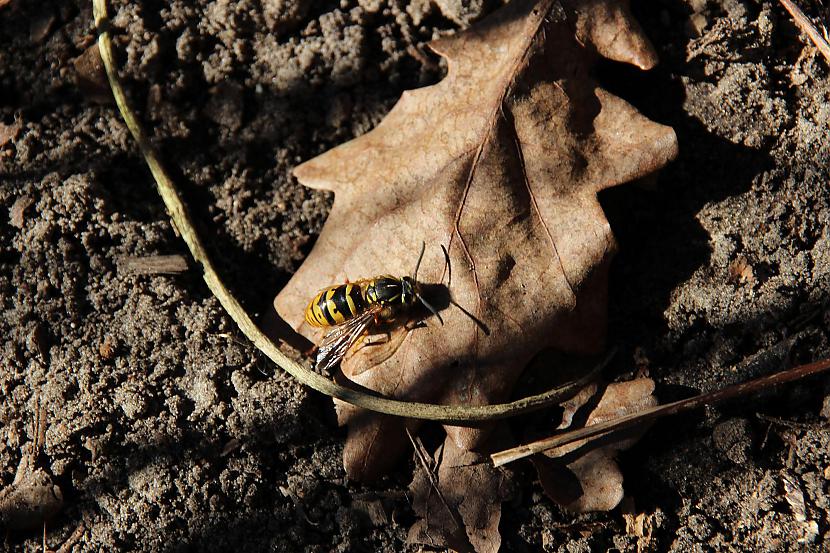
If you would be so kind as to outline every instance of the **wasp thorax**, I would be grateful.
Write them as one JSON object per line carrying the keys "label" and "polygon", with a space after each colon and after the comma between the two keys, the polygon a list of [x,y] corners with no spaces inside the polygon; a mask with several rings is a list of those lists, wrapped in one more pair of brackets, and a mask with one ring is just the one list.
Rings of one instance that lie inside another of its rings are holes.
{"label": "wasp thorax", "polygon": [[389,276],[383,276],[372,280],[368,286],[366,292],[366,297],[369,303],[375,303],[386,306],[390,306],[411,303],[414,297],[414,291],[411,283],[406,283],[407,277],[400,279]]}

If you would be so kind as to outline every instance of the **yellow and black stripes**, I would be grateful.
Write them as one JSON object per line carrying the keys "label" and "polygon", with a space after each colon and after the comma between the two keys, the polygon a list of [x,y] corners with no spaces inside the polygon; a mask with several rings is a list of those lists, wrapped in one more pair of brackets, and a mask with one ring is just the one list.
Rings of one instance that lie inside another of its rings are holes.
{"label": "yellow and black stripes", "polygon": [[388,274],[370,279],[362,280],[352,283],[332,286],[321,291],[312,299],[305,311],[305,319],[308,324],[319,327],[326,327],[339,325],[363,313],[370,307],[377,306],[385,308],[383,319],[391,317],[399,310],[410,306],[415,300],[415,282],[409,277],[396,278]]}
{"label": "yellow and black stripes", "polygon": [[319,292],[311,301],[305,311],[305,319],[311,326],[325,327],[339,325],[361,313],[366,309],[362,288],[359,284],[345,284],[330,287]]}
{"label": "yellow and black stripes", "polygon": [[424,251],[423,245],[413,276],[395,277],[387,274],[344,284],[331,286],[317,293],[305,309],[305,322],[312,326],[330,328],[319,345],[315,367],[321,371],[327,371],[341,361],[350,348],[359,341],[361,337],[375,325],[391,323],[401,315],[414,315],[408,312],[418,301],[444,324],[437,311],[423,299],[418,290],[417,274]]}

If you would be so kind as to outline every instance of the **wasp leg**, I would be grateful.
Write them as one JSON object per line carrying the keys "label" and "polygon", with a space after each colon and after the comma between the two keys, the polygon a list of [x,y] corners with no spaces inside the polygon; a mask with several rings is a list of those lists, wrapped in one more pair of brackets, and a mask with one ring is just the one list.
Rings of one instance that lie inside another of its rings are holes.
{"label": "wasp leg", "polygon": [[405,330],[410,331],[414,330],[418,328],[426,328],[427,326],[425,320],[421,320],[417,321],[408,321],[404,326]]}
{"label": "wasp leg", "polygon": [[387,343],[391,341],[391,333],[387,331],[380,334],[374,335],[374,338],[369,336],[365,336],[361,338],[362,343],[359,347],[366,347],[382,345]]}
{"label": "wasp leg", "polygon": [[303,355],[309,358],[314,359],[319,349],[318,345],[314,344],[313,346],[302,352]]}

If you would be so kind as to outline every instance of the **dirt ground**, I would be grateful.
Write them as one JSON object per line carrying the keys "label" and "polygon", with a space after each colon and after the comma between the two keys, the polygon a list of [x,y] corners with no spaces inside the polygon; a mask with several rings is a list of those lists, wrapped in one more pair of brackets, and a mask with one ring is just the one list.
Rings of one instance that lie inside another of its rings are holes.
{"label": "dirt ground", "polygon": [[[46,417],[45,440],[37,462],[63,491],[64,507],[45,529],[53,550],[84,522],[77,551],[401,551],[413,516],[406,493],[413,462],[371,487],[346,481],[340,462],[342,439],[329,402],[283,376],[240,336],[193,268],[177,275],[141,275],[128,270],[124,257],[185,254],[142,161],[116,111],[77,60],[94,42],[90,2],[12,2],[0,10],[0,241],[0,488],[10,486],[22,457],[35,438],[34,421],[40,404]],[[647,368],[664,402],[830,355],[830,81],[827,62],[799,34],[778,2],[739,0],[636,0],[633,8],[662,58],[659,67],[647,73],[609,63],[599,66],[602,83],[653,119],[675,127],[681,156],[655,179],[609,191],[601,198],[621,246],[611,278],[611,342],[621,350],[608,374],[620,379]],[[299,186],[289,173],[296,164],[376,126],[403,90],[440,80],[444,66],[424,48],[429,39],[463,27],[497,6],[489,0],[259,0],[175,1],[122,2],[112,6],[122,69],[134,103],[172,166],[227,282],[251,312],[262,314],[313,245],[333,198]],[[830,548],[830,380],[824,377],[661,422],[620,459],[626,478],[627,512],[642,513],[643,538],[626,525],[622,510],[572,517],[545,497],[529,466],[519,466],[521,481],[500,523],[506,551],[693,551],[726,550],[779,551]],[[8,551],[39,551],[40,531],[0,535]],[[797,517],[785,496],[785,481],[792,497],[804,493],[805,517]]]}

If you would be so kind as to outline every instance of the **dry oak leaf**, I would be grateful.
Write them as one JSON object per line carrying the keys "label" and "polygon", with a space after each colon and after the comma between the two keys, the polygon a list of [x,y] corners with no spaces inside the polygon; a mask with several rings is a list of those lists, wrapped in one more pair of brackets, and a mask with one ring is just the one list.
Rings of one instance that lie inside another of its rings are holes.
{"label": "dry oak leaf", "polygon": [[19,464],[12,484],[0,490],[0,528],[9,531],[28,531],[42,528],[44,524],[55,516],[64,507],[63,494],[59,486],[55,484],[53,478],[43,469],[35,465],[34,449],[23,455]]}
{"label": "dry oak leaf", "polygon": [[461,449],[449,438],[435,451],[433,472],[429,476],[423,466],[418,469],[410,486],[413,510],[419,518],[409,530],[407,540],[408,544],[423,544],[436,548],[449,548],[458,552],[498,553],[501,543],[499,528],[502,502],[510,496],[512,488],[510,474],[502,467],[497,468],[492,465],[488,455]]}
{"label": "dry oak leaf", "polygon": [[[642,427],[635,427],[552,449],[532,458],[544,490],[549,497],[573,512],[607,511],[616,507],[624,497],[623,476],[614,458],[618,452],[632,446],[646,429]],[[631,381],[609,384],[581,426],[591,426],[650,408],[658,404],[654,394],[654,381],[649,378],[639,378]],[[572,429],[579,412],[592,404],[588,403],[596,393],[596,386],[591,385],[564,404],[563,422],[559,429]],[[574,477],[578,481],[581,493],[575,495],[571,491]],[[567,467],[567,472],[563,471],[563,462]],[[562,493],[563,489],[568,490],[566,494]]]}
{"label": "dry oak leaf", "polygon": [[[606,321],[607,271],[616,244],[597,198],[598,191],[648,175],[677,156],[676,136],[671,128],[647,120],[629,104],[597,86],[589,74],[596,53],[645,68],[654,64],[655,54],[620,0],[580,0],[531,2],[515,0],[472,28],[431,45],[448,63],[448,75],[436,85],[406,92],[376,129],[301,165],[294,172],[304,186],[335,191],[334,207],[311,254],[275,300],[277,312],[299,332],[316,341],[322,334],[304,323],[303,311],[312,294],[328,285],[383,274],[410,275],[422,242],[428,246],[418,280],[447,285],[454,300],[490,329],[489,335],[457,306],[443,309],[444,327],[430,317],[425,328],[397,329],[386,343],[361,348],[341,363],[342,377],[392,398],[459,404],[485,404],[507,400],[520,373],[534,354],[550,346],[564,352],[593,354],[603,349]],[[418,423],[370,413],[340,404],[338,420],[349,427],[343,462],[351,478],[370,479],[391,466],[408,445],[403,428]],[[446,427],[449,437],[462,449],[475,448],[486,436],[487,428]],[[451,260],[451,283],[439,246],[447,246]]]}

